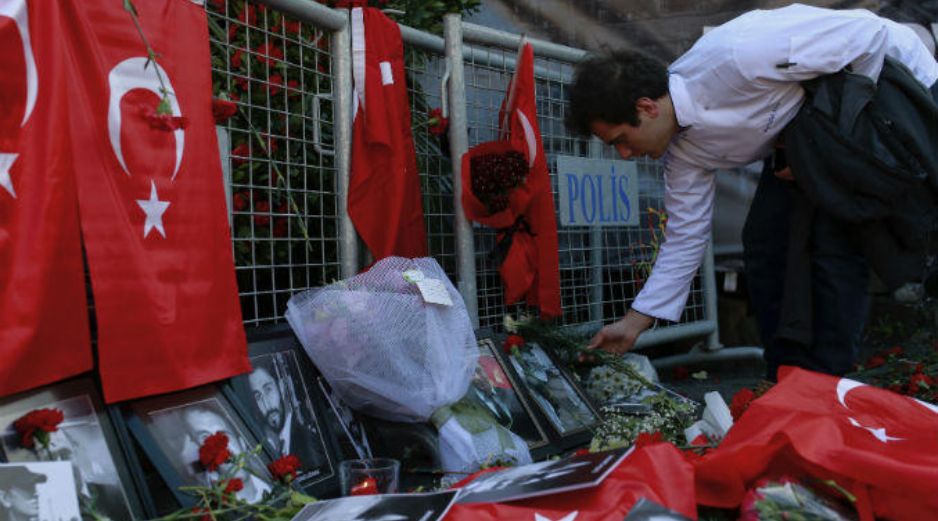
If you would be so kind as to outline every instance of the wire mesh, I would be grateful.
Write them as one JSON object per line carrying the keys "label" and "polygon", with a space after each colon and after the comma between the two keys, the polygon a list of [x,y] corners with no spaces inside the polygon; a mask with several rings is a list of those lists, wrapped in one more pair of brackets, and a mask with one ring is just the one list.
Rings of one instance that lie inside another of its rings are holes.
{"label": "wire mesh", "polygon": [[442,119],[442,87],[446,66],[446,57],[442,54],[405,44],[405,63],[413,133],[422,193],[422,199],[429,253],[438,261],[452,281],[458,281],[454,216],[454,192],[452,166],[446,134],[446,126]]}
{"label": "wire mesh", "polygon": [[[622,316],[648,276],[663,237],[665,221],[663,169],[658,161],[638,159],[640,223],[638,227],[558,227],[561,296],[563,309],[561,324],[570,326],[587,323],[609,322]],[[564,123],[568,104],[565,90],[572,78],[573,66],[567,62],[536,56],[535,75],[538,121],[551,175],[551,182],[556,204],[557,197],[556,156],[561,155],[613,159],[612,151],[599,146],[598,142],[576,137],[568,133]],[[513,72],[516,50],[487,46],[473,46],[476,51],[465,57],[465,73],[469,146],[498,138],[498,113]],[[504,301],[503,288],[494,259],[495,232],[491,229],[474,224],[480,326],[499,329],[505,313],[524,313],[522,305],[507,306]],[[706,319],[701,278],[699,274],[694,279],[691,293],[680,324]]]}
{"label": "wire mesh", "polygon": [[238,1],[213,0],[207,3],[215,96],[225,95],[237,104],[238,112],[223,124],[229,146],[220,150],[229,186],[229,205],[236,276],[245,326],[281,322],[289,298],[298,291],[332,282],[339,275],[337,207],[332,143],[333,129],[331,97],[333,84],[330,32],[290,19],[274,9]]}

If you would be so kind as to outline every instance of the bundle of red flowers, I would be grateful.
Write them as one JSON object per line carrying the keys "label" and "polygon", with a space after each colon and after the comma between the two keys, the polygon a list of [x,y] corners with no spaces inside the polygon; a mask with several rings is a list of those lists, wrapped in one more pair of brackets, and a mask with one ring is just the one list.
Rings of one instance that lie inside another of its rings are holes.
{"label": "bundle of red flowers", "polygon": [[219,466],[227,461],[232,455],[228,447],[228,436],[224,433],[219,431],[205,439],[199,449],[199,457],[200,461],[205,468],[210,471],[216,471]]}
{"label": "bundle of red flowers", "polygon": [[28,413],[14,422],[14,428],[20,436],[21,445],[26,448],[35,448],[35,441],[38,441],[42,447],[47,447],[49,443],[49,433],[54,432],[58,430],[58,425],[64,420],[64,416],[63,412],[57,409],[37,409]]}
{"label": "bundle of red flowers", "polygon": [[509,205],[509,193],[524,183],[529,170],[525,157],[520,153],[514,150],[508,150],[501,153],[492,153],[474,156],[470,159],[471,183],[473,194],[485,205],[489,212],[493,214],[505,210]]}

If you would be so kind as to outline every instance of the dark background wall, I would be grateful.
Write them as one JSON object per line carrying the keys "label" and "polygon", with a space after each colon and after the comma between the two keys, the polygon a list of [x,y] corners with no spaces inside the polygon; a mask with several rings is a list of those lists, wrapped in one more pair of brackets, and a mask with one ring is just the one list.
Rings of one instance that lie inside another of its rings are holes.
{"label": "dark background wall", "polygon": [[[605,48],[639,48],[670,62],[687,50],[702,33],[702,27],[718,25],[748,10],[776,8],[791,4],[788,0],[496,0],[483,0],[483,10],[469,19],[474,22],[509,31],[526,33],[530,36],[580,48],[595,50]],[[900,22],[920,23],[927,28],[938,21],[938,0],[809,0],[801,3],[823,7],[843,9],[863,8]]]}

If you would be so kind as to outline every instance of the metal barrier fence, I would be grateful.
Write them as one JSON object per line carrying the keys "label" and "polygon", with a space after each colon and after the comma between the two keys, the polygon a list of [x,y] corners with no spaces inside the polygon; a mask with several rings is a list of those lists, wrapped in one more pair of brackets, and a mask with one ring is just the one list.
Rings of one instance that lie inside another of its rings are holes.
{"label": "metal barrier fence", "polygon": [[[239,106],[239,114],[219,130],[231,215],[233,248],[245,326],[282,321],[286,301],[296,292],[354,274],[365,259],[346,212],[351,128],[351,57],[347,13],[302,0],[267,0],[262,4],[208,2],[215,88],[230,94]],[[468,146],[497,138],[497,113],[512,74],[520,37],[461,22],[458,15],[447,15],[445,38],[402,27],[415,143],[418,158],[429,249],[461,291],[478,326],[499,329],[504,313],[516,313],[523,308],[505,306],[497,268],[488,253],[494,248],[494,231],[467,223],[461,209],[458,159]],[[659,163],[639,160],[640,227],[559,229],[563,325],[592,330],[623,315],[646,277],[663,231],[663,185]],[[572,137],[563,126],[567,108],[565,88],[583,51],[531,39],[534,47],[538,120],[552,172],[558,155],[611,159],[611,155],[598,141]],[[662,325],[640,337],[640,346],[687,337],[710,335],[710,347],[717,347],[712,255],[708,255],[680,323]],[[434,135],[427,124],[432,109],[447,107],[451,125],[447,136]]]}

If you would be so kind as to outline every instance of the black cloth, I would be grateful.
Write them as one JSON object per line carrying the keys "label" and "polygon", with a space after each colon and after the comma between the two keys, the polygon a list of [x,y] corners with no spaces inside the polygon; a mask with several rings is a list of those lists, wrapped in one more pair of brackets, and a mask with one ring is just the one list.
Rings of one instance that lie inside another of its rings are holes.
{"label": "black cloth", "polygon": [[905,66],[887,57],[877,84],[865,76],[844,72],[821,77],[804,83],[807,100],[785,131],[785,152],[797,185],[812,205],[853,226],[843,230],[855,236],[872,268],[890,290],[922,278],[928,237],[938,222],[938,105],[930,92],[922,86]]}
{"label": "black cloth", "polygon": [[[806,86],[810,97],[786,132],[786,149],[798,184],[780,180],[772,173],[788,166],[783,154],[775,154],[766,164],[743,231],[747,281],[765,352],[768,378],[774,380],[779,365],[794,365],[831,374],[843,374],[852,368],[869,304],[869,263],[893,287],[921,276],[925,235],[935,225],[928,214],[935,212],[935,188],[938,184],[938,148],[934,145],[938,135],[938,82],[931,87],[930,97],[904,68],[887,61],[878,88],[870,89],[872,82],[855,75],[833,74]],[[891,121],[904,118],[898,131],[895,124],[886,127],[894,134],[887,139],[893,151],[883,152],[886,145],[876,139],[876,126],[868,120],[888,113]],[[851,117],[823,120],[824,110],[841,116],[841,109]],[[861,135],[854,143],[847,138],[851,132],[835,132],[845,128]],[[843,123],[847,120],[855,122],[854,128]]]}
{"label": "black cloth", "polygon": [[325,461],[324,448],[320,437],[317,432],[297,420],[296,416],[293,416],[291,423],[290,452],[294,455],[298,457],[302,465],[302,471],[308,471],[318,469],[324,465]]}

